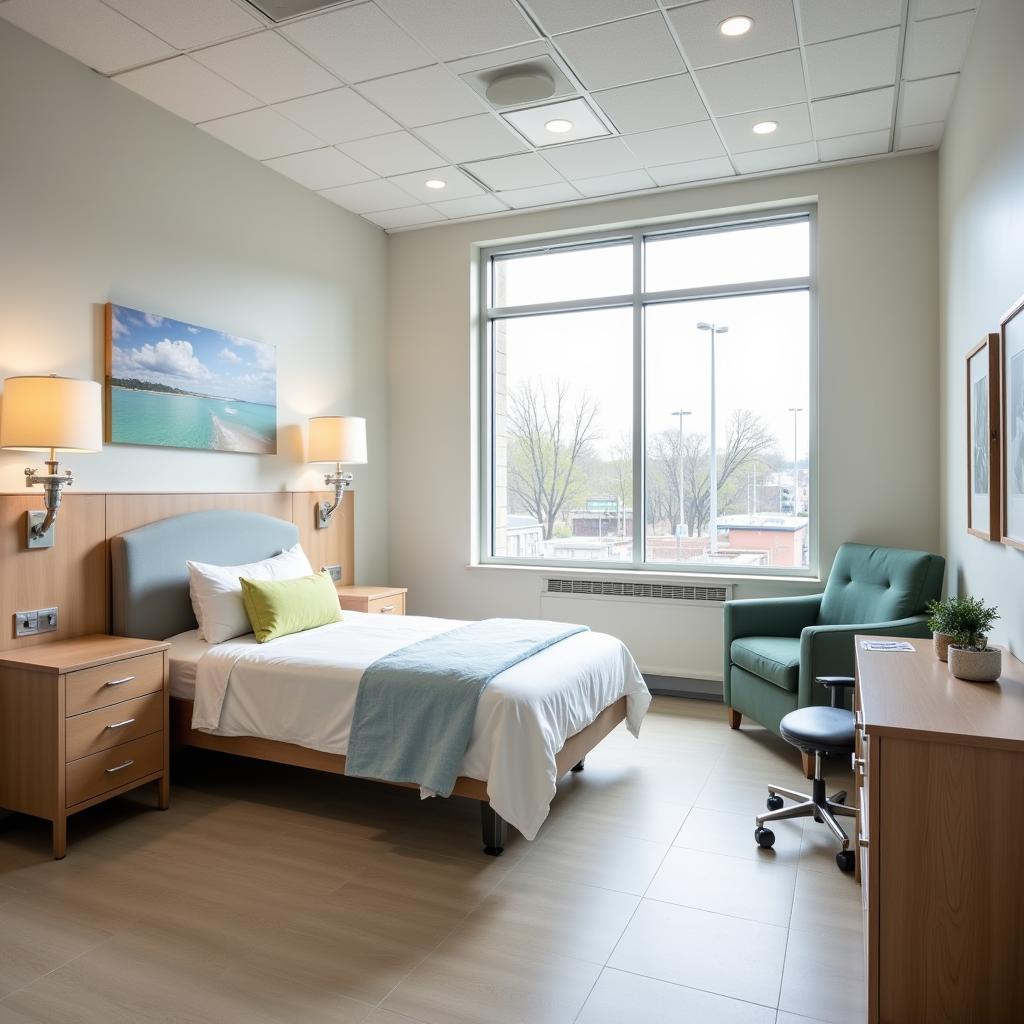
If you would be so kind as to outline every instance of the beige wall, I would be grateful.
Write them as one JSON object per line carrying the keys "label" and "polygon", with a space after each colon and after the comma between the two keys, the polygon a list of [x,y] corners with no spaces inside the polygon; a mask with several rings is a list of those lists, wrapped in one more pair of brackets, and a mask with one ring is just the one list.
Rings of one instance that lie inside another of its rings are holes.
{"label": "beige wall", "polygon": [[[79,490],[271,490],[323,485],[319,470],[302,463],[306,417],[324,412],[362,414],[368,418],[371,463],[355,470],[361,514],[357,516],[357,573],[362,580],[386,580],[386,462],[387,450],[385,308],[386,238],[379,229],[326,201],[7,24],[0,21],[0,378],[19,373],[56,373],[102,380],[104,363],[101,303],[110,300],[273,343],[278,348],[279,456],[268,457],[109,445],[100,455],[68,456]],[[0,491],[24,492],[22,472],[27,455],[4,452],[0,454]]]}
{"label": "beige wall", "polygon": [[1000,318],[1024,292],[1024,65],[1024,4],[1019,0],[985,0],[981,7],[940,153],[940,189],[942,356],[943,539],[950,563],[947,585],[999,605],[1002,617],[994,632],[995,639],[1009,643],[1016,656],[1024,653],[1024,553],[966,534],[966,467],[964,355],[987,332],[998,330]]}
{"label": "beige wall", "polygon": [[[837,545],[847,539],[936,550],[939,543],[938,434],[936,158],[922,155],[395,234],[389,240],[390,553],[392,582],[410,587],[411,610],[451,616],[522,615],[574,618],[619,633],[648,671],[710,677],[721,674],[721,610],[666,608],[654,605],[541,599],[538,573],[515,569],[467,568],[475,549],[475,324],[471,317],[474,246],[509,238],[814,197],[819,200],[820,340],[819,381],[821,561],[826,573]],[[759,582],[739,586],[737,596],[805,592],[810,585]]]}

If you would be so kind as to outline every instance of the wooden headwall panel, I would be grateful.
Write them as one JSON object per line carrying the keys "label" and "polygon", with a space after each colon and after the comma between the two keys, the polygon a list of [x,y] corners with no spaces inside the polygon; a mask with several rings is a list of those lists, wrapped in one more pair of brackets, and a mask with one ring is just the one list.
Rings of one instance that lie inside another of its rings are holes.
{"label": "wooden headwall panel", "polygon": [[[0,651],[23,647],[110,629],[109,537],[171,516],[210,509],[232,509],[257,512],[296,523],[301,543],[315,570],[330,564],[341,564],[345,584],[354,583],[354,492],[349,491],[328,529],[319,530],[314,527],[316,502],[333,499],[333,492],[181,493],[153,493],[67,494],[63,500],[53,549],[25,549],[25,512],[43,507],[39,490],[20,495],[0,495]],[[59,607],[58,631],[33,637],[14,638],[14,612],[54,606]]]}

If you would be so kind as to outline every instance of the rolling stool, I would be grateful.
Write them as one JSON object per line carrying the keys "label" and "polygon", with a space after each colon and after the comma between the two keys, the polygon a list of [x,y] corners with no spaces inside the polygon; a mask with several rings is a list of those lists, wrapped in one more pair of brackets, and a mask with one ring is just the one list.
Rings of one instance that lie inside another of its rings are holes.
{"label": "rolling stool", "polygon": [[[804,752],[815,755],[811,796],[776,786],[769,786],[768,813],[757,815],[754,839],[760,847],[767,849],[774,845],[775,833],[764,825],[769,821],[811,816],[827,825],[843,846],[835,858],[841,871],[852,871],[855,865],[855,853],[850,848],[850,839],[837,820],[837,816],[855,816],[858,809],[845,805],[847,794],[843,790],[827,798],[822,768],[823,759],[836,756],[848,760],[855,749],[855,714],[842,706],[843,688],[853,687],[854,679],[847,677],[824,677],[817,677],[817,681],[831,689],[831,706],[807,706],[788,713],[780,722],[780,731],[783,738]],[[783,796],[798,802],[789,807],[783,807]]]}

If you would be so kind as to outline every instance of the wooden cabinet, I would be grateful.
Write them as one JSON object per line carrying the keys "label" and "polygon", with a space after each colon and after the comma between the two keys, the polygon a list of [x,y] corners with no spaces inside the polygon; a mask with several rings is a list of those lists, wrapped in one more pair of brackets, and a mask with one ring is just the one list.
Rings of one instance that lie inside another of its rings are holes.
{"label": "wooden cabinet", "polygon": [[342,609],[368,613],[404,615],[407,588],[399,588],[379,586],[337,586],[337,592]]}
{"label": "wooden cabinet", "polygon": [[79,811],[141,785],[157,782],[159,808],[166,809],[169,799],[166,643],[95,635],[0,654],[0,807],[47,819],[53,824],[53,854],[56,859],[66,855],[66,818]]}
{"label": "wooden cabinet", "polygon": [[1024,781],[1024,665],[1004,652],[1004,674],[997,684],[958,681],[933,654],[931,640],[911,639],[915,653],[862,651],[858,637],[856,709],[858,724],[856,770],[860,812],[858,828],[864,903],[869,1024],[889,1024],[1017,1021],[1024,1001],[1024,900],[1019,880],[1023,829],[1020,812]]}

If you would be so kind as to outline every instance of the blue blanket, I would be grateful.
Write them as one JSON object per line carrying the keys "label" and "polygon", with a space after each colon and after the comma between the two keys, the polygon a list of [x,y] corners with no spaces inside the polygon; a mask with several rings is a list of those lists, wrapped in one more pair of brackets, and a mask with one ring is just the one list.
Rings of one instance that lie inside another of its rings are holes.
{"label": "blue blanket", "polygon": [[471,738],[480,693],[495,676],[546,648],[588,628],[580,625],[515,619],[489,619],[459,627],[392,652],[368,666],[360,679],[346,760],[346,774],[395,782],[415,783],[449,797]]}

